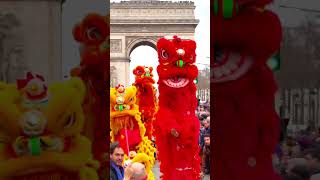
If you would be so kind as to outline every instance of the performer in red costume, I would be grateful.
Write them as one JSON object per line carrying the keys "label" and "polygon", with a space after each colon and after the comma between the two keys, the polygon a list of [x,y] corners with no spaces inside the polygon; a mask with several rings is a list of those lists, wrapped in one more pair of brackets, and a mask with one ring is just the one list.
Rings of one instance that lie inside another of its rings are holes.
{"label": "performer in red costume", "polygon": [[194,63],[196,59],[195,49],[197,44],[191,40],[182,40],[175,35],[172,40],[161,38],[157,44],[157,48],[159,59],[159,66],[156,68],[159,76],[159,110],[156,115],[156,119],[154,123],[156,141],[158,153],[158,158],[161,163],[160,170],[163,174],[162,180],[195,180],[200,179],[200,164],[198,140],[199,134],[199,121],[195,115],[195,111],[197,104],[196,91],[196,87],[193,81],[195,80],[198,74],[198,70]]}
{"label": "performer in red costume", "polygon": [[146,128],[146,134],[151,141],[152,138],[153,131],[153,127],[154,115],[155,115],[157,102],[156,101],[156,91],[154,86],[153,85],[155,82],[153,78],[153,73],[152,75],[153,67],[138,66],[133,70],[133,74],[135,75],[135,82],[133,85],[137,87],[137,103],[139,107],[139,109],[141,113],[141,119],[144,124]]}
{"label": "performer in red costume", "polygon": [[279,138],[279,128],[280,122],[275,110],[274,101],[277,88],[273,74],[266,62],[280,47],[280,43],[282,38],[281,25],[277,16],[264,8],[272,0],[217,0],[214,4],[213,28],[214,50],[215,58],[213,63],[212,74],[213,104],[214,112],[213,117],[214,121],[213,132],[213,137],[215,141],[213,145],[213,173],[212,175],[214,180],[274,180],[280,178],[273,172],[272,161],[272,156]]}
{"label": "performer in red costume", "polygon": [[108,125],[108,121],[105,121],[108,117],[106,109],[108,109],[106,101],[108,98],[108,94],[106,94],[108,76],[109,50],[109,22],[108,16],[104,16],[94,13],[90,13],[78,24],[74,27],[73,32],[74,39],[81,45],[81,62],[79,67],[72,69],[71,75],[80,77],[85,82],[87,93],[84,104],[84,108],[86,119],[86,123],[84,129],[84,134],[90,138],[93,142],[92,144],[93,148],[94,158],[101,162],[101,167],[99,171],[100,172],[108,168],[109,163],[104,160],[106,154],[109,150],[109,144],[105,142],[109,139],[109,134],[107,129]]}

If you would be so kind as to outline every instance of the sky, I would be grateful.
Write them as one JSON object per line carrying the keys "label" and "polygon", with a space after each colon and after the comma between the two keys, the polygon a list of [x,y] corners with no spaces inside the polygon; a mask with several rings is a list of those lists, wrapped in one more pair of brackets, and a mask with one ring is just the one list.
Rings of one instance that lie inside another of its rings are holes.
{"label": "sky", "polygon": [[[320,11],[320,1],[318,0],[275,0],[271,10],[275,11],[277,13],[280,19],[283,26],[288,27],[295,27],[299,26],[307,21],[306,14],[310,14],[310,12],[303,11],[295,8],[300,8]],[[283,5],[288,7],[279,7]]]}
{"label": "sky", "polygon": [[68,75],[71,68],[75,67],[75,66],[79,65],[80,61],[80,57],[78,47],[79,47],[78,43],[74,41],[73,37],[72,32],[74,25],[82,20],[88,13],[95,12],[103,15],[107,14],[109,10],[108,3],[106,3],[106,0],[67,0],[63,6],[62,13],[62,48],[63,76]]}

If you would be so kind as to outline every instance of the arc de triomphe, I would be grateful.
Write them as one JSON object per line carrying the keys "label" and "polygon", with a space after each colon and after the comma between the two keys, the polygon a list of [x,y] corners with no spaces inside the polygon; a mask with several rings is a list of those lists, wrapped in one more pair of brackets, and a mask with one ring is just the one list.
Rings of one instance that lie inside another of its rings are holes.
{"label": "arc de triomphe", "polygon": [[194,11],[195,7],[194,2],[187,1],[175,2],[151,0],[144,0],[140,1],[122,1],[119,3],[111,3],[110,16],[111,33],[110,36],[111,45],[110,64],[111,86],[115,86],[119,83],[129,86],[130,76],[130,54],[137,46],[146,45],[156,48],[156,43],[159,38],[166,36],[170,36],[177,35],[186,39],[194,39],[194,35],[195,29],[199,21],[195,19]]}

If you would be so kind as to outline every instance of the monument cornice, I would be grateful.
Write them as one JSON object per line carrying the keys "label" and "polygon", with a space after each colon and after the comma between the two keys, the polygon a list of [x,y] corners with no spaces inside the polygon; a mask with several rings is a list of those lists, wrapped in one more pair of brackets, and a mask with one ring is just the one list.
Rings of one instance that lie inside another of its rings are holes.
{"label": "monument cornice", "polygon": [[113,25],[110,30],[111,30],[111,33],[134,33],[138,32],[144,34],[153,33],[157,32],[158,33],[174,33],[178,32],[183,33],[194,33],[194,30],[197,25],[198,24],[184,24],[176,25],[178,24],[168,25],[163,25],[159,24],[142,27],[134,24],[129,24],[125,25]]}
{"label": "monument cornice", "polygon": [[110,61],[119,62],[130,62],[131,61],[130,58],[126,57],[112,57],[111,56]]}
{"label": "monument cornice", "polygon": [[111,25],[119,24],[123,25],[124,24],[137,24],[135,25],[142,24],[196,24],[196,26],[199,22],[199,20],[197,19],[133,19],[127,20],[129,19],[111,19],[110,22]]}
{"label": "monument cornice", "polygon": [[158,8],[154,7],[156,8],[150,8],[142,9],[144,8],[124,9],[111,9],[110,12],[111,18],[109,19],[195,19],[194,13],[194,9],[190,9],[174,7]]}
{"label": "monument cornice", "polygon": [[188,1],[173,2],[167,1],[122,1],[119,3],[115,3],[117,2],[110,3],[111,10],[112,9],[138,9],[136,8],[143,9],[162,8],[166,8],[164,9],[171,8],[177,8],[194,9],[195,7],[194,2]]}

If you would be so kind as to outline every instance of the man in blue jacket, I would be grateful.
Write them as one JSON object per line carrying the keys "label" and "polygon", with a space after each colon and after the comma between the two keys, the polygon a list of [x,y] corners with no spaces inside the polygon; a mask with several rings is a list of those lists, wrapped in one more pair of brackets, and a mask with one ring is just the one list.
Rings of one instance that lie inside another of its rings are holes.
{"label": "man in blue jacket", "polygon": [[110,180],[123,180],[124,176],[124,169],[122,166],[124,158],[124,152],[122,148],[120,147],[119,142],[115,142],[110,144]]}

